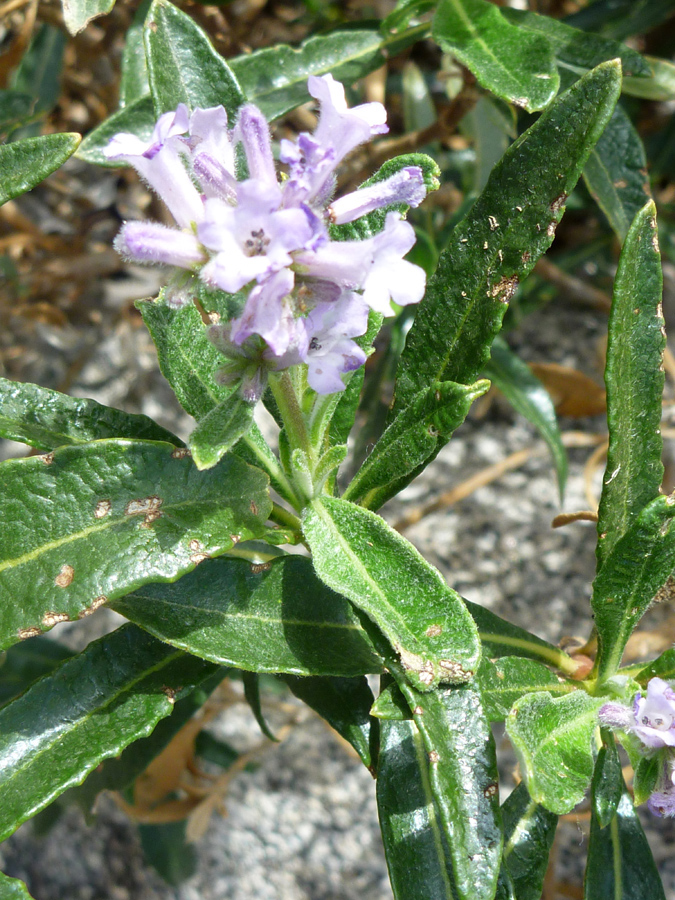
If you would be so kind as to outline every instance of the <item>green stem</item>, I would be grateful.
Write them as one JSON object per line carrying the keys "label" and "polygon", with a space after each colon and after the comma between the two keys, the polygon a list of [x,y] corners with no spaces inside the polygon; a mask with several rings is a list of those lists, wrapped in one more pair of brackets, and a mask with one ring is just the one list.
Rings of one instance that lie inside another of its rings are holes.
{"label": "green stem", "polygon": [[307,429],[305,419],[292,381],[287,370],[280,375],[270,375],[269,385],[280,412],[292,449],[298,448],[304,450],[312,465],[316,462],[314,449],[311,443]]}
{"label": "green stem", "polygon": [[274,503],[269,519],[277,524],[287,527],[301,534],[301,523],[298,517],[278,504]]}

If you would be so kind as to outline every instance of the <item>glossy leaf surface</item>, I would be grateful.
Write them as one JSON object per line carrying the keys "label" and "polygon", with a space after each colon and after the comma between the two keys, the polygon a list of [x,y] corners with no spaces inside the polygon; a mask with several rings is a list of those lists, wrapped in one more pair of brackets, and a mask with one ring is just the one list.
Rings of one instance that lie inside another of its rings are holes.
{"label": "glossy leaf surface", "polygon": [[204,558],[227,551],[240,540],[260,536],[271,507],[265,475],[238,460],[230,458],[208,473],[199,473],[186,452],[167,443],[113,440],[61,448],[48,455],[3,462],[0,492],[4,516],[0,526],[0,648],[64,621],[75,619],[149,581],[170,581],[193,569]]}
{"label": "glossy leaf surface", "polygon": [[463,385],[450,382],[434,384],[418,395],[404,412],[387,428],[354,478],[345,491],[344,498],[371,509],[376,509],[403,489],[427,463],[434,459],[458,426],[464,421],[472,403],[488,389],[490,383],[484,380],[471,385]]}
{"label": "glossy leaf surface", "polygon": [[610,317],[605,378],[607,390],[607,412],[609,432],[607,463],[599,509],[597,558],[601,567],[613,548],[646,504],[658,495],[663,475],[660,427],[664,374],[661,361],[665,346],[661,306],[663,280],[656,227],[654,203],[648,203],[636,217],[626,238],[619,262]]}
{"label": "glossy leaf surface", "polygon": [[581,689],[567,696],[555,699],[548,693],[529,694],[517,701],[507,720],[507,732],[520,761],[522,771],[531,797],[552,812],[561,815],[570,812],[583,798],[592,778],[594,763],[591,744],[593,732],[597,726],[597,713],[604,700],[591,697]]}
{"label": "glossy leaf surface", "polygon": [[504,721],[515,702],[525,694],[540,691],[546,691],[552,694],[565,694],[575,690],[575,686],[562,682],[545,666],[535,660],[510,656],[492,662],[484,657],[476,674],[476,683],[480,691],[482,703],[489,722]]}
{"label": "glossy leaf surface", "polygon": [[394,415],[409,404],[419,391],[436,380],[470,383],[481,373],[489,357],[490,344],[501,326],[506,307],[517,286],[552,242],[566,199],[579,177],[589,154],[611,115],[620,89],[620,70],[617,62],[598,66],[551,105],[525,134],[513,144],[494,169],[484,191],[462,221],[454,229],[409,332],[397,374]]}
{"label": "glossy leaf surface", "polygon": [[98,403],[94,400],[75,398],[59,392],[28,383],[14,382],[0,377],[0,436],[9,439],[26,443],[40,450],[52,450],[60,446],[110,438],[123,438],[164,441],[182,446],[182,441],[147,416],[127,413]]}
{"label": "glossy leaf surface", "polygon": [[431,789],[428,755],[418,728],[412,720],[404,721],[382,721],[381,726],[381,745],[377,784],[378,811],[388,869],[395,900],[419,900],[421,893],[428,900],[457,900],[453,889],[449,855],[439,819],[439,812]]}
{"label": "glossy leaf surface", "polygon": [[377,766],[377,755],[379,739],[379,723],[371,717],[370,712],[374,700],[372,692],[365,677],[343,678],[318,676],[312,677],[299,677],[287,675],[282,678],[296,697],[302,700],[324,719],[355,749],[364,765],[374,774]]}
{"label": "glossy leaf surface", "polygon": [[247,402],[236,393],[216,407],[201,420],[190,435],[189,444],[193,460],[198,469],[202,470],[213,468],[222,458],[252,426],[255,404]]}
{"label": "glossy leaf surface", "polygon": [[175,693],[196,684],[213,671],[213,667],[159,642],[133,626],[124,627],[88,646],[84,652],[68,661],[0,711],[0,835],[3,839],[67,788],[78,783],[104,759],[116,755],[131,742],[149,734],[160,719],[170,714]]}
{"label": "glossy leaf surface", "polygon": [[491,900],[495,893],[502,855],[502,828],[498,795],[498,776],[494,738],[482,708],[479,693],[469,686],[463,686],[422,693],[401,682],[400,686],[409,704],[429,758],[429,780],[451,859],[456,892],[460,900]]}
{"label": "glossy leaf surface", "polygon": [[143,0],[135,12],[133,20],[126,33],[121,66],[121,74],[119,90],[119,107],[123,108],[150,94],[150,89],[143,33],[145,20],[150,6],[150,0]]}
{"label": "glossy leaf surface", "polygon": [[665,893],[647,840],[629,794],[624,788],[615,816],[609,825],[602,828],[596,816],[592,815],[587,867],[584,888],[584,900],[606,900],[610,898],[620,898],[624,900],[665,900]]}
{"label": "glossy leaf surface", "polygon": [[399,656],[407,676],[415,686],[427,691],[440,681],[463,682],[471,678],[480,658],[480,644],[475,625],[461,599],[445,582],[439,573],[424,560],[411,544],[395,532],[379,516],[338,498],[323,497],[312,502],[303,513],[303,530],[311,549],[317,574],[329,587],[349,598],[355,606],[371,618],[388,639]]}
{"label": "glossy leaf surface", "polygon": [[91,20],[96,17],[110,12],[115,3],[115,0],[63,0],[63,12],[65,25],[71,35],[75,35],[84,29]]}
{"label": "glossy leaf surface", "polygon": [[563,444],[553,402],[547,390],[524,362],[511,350],[506,342],[498,336],[492,345],[491,358],[486,367],[485,374],[502,393],[517,412],[522,415],[535,426],[548,445],[556,470],[560,495],[564,492],[568,467],[567,453]]}
{"label": "glossy leaf surface", "polygon": [[214,49],[205,33],[192,18],[165,0],[154,0],[145,22],[145,43],[150,86],[156,114],[175,110],[179,103],[185,103],[189,109],[214,107],[222,104],[227,111],[229,119],[233,123],[238,109],[246,99],[233,73],[225,61]]}
{"label": "glossy leaf surface", "polygon": [[480,84],[498,96],[531,112],[545,107],[557,93],[559,80],[550,43],[545,37],[516,28],[502,15],[501,11],[487,0],[440,0],[432,26],[433,37],[445,52],[453,55],[473,73]]}
{"label": "glossy leaf surface", "polygon": [[0,872],[0,900],[33,900],[29,893],[25,884],[18,879],[11,878]]}
{"label": "glossy leaf surface", "polygon": [[152,134],[156,120],[152,97],[148,95],[135,100],[114,113],[85,136],[75,155],[79,158],[93,164],[110,168],[118,168],[121,163],[117,160],[110,160],[101,152],[109,143],[111,138],[118,133],[131,133],[145,141],[149,140]]}
{"label": "glossy leaf surface", "polygon": [[[662,776],[663,766],[662,760],[657,757],[650,758],[644,757],[640,757],[634,769],[633,784],[633,799],[636,807],[647,801],[650,796],[656,789],[658,780]],[[601,826],[603,822],[602,818],[598,816]],[[619,783],[621,789],[624,786],[621,780]]]}
{"label": "glossy leaf surface", "polygon": [[0,145],[0,205],[33,188],[63,164],[75,151],[80,141],[80,135],[71,133],[61,133],[27,138],[11,143]]}
{"label": "glossy leaf surface", "polygon": [[74,654],[56,641],[42,636],[36,636],[30,640],[13,646],[0,656],[0,706],[17,696],[29,687],[37,679],[48,673]]}
{"label": "glossy leaf surface", "polygon": [[584,178],[589,191],[605,214],[610,224],[620,240],[624,240],[635,217],[651,198],[645,151],[640,137],[630,118],[621,105],[617,105],[605,130],[592,151],[584,171]]}
{"label": "glossy leaf surface", "polygon": [[653,677],[659,677],[665,680],[675,678],[675,649],[668,649],[638,673],[635,677],[643,686]]}
{"label": "glossy leaf surface", "polygon": [[515,896],[519,900],[540,900],[544,880],[548,866],[549,855],[555,835],[558,817],[531,799],[524,781],[519,783],[501,807],[504,827],[504,843],[503,856],[504,864],[511,879]]}
{"label": "glossy leaf surface", "polygon": [[675,567],[675,530],[672,526],[675,508],[670,497],[659,496],[646,507],[615,545],[607,557],[594,582],[591,602],[598,634],[598,653],[597,668],[601,677],[610,677],[617,670],[628,638],[658,591],[664,584]]}
{"label": "glossy leaf surface", "polygon": [[603,743],[598,752],[595,765],[592,782],[592,800],[594,814],[601,828],[606,827],[613,819],[618,807],[624,789],[621,763],[613,736],[609,733],[603,733]]}
{"label": "glossy leaf surface", "polygon": [[347,601],[324,586],[314,574],[309,559],[293,556],[257,566],[239,559],[222,559],[204,563],[192,574],[171,585],[150,585],[115,602],[116,610],[163,640],[203,658],[251,671],[308,675],[316,674],[350,676],[382,671],[382,663]]}
{"label": "glossy leaf surface", "polygon": [[383,65],[388,57],[397,53],[416,41],[425,37],[428,27],[423,25],[394,34],[383,35],[377,27],[338,30],[325,34],[311,36],[296,49],[283,43],[231,59],[230,65],[248,100],[256,104],[268,119],[275,119],[311,99],[307,89],[307,79],[309,75],[319,76],[330,73],[337,80],[349,85]]}

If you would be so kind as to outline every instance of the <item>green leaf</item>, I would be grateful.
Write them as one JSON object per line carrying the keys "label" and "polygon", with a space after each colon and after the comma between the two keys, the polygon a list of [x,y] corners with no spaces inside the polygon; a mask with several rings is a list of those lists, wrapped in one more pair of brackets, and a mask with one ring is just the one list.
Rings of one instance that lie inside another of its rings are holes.
{"label": "green leaf", "polygon": [[[11,79],[11,87],[15,89],[31,95],[34,99],[33,113],[47,114],[57,105],[61,92],[61,80],[67,37],[61,28],[47,24],[41,24],[36,28],[28,50],[24,55],[19,66]],[[37,133],[37,125],[20,131],[20,137],[28,137]]]}
{"label": "green leaf", "polygon": [[4,89],[0,91],[0,134],[8,133],[31,118],[34,103],[34,99],[30,94],[15,90]]}
{"label": "green leaf", "polygon": [[520,762],[522,772],[532,799],[558,815],[569,813],[583,798],[592,778],[594,763],[592,748],[592,738],[597,725],[597,713],[604,699],[593,698],[581,689],[561,698],[554,698],[548,693],[527,694],[516,702],[507,720],[506,729]]}
{"label": "green leaf", "polygon": [[613,547],[595,578],[591,603],[598,632],[598,655],[596,665],[600,677],[604,679],[612,676],[618,668],[627,640],[659,589],[663,586],[675,567],[675,530],[672,526],[675,509],[672,497],[660,496],[645,507],[638,517]]}
{"label": "green leaf", "polygon": [[213,378],[214,371],[222,365],[223,357],[206,337],[206,327],[196,307],[191,303],[177,309],[167,305],[162,292],[155,301],[139,301],[137,306],[157,348],[160,368],[186,412],[199,421],[230,396],[233,388],[218,385]]}
{"label": "green leaf", "polygon": [[457,427],[463,422],[474,400],[484,394],[489,387],[489,382],[482,380],[469,386],[451,382],[435,383],[419,393],[401,415],[397,417],[385,431],[356,475],[345,491],[344,498],[356,502],[369,509],[376,509],[403,489],[441,450]]}
{"label": "green leaf", "polygon": [[[635,766],[633,781],[634,802],[637,807],[646,801],[656,789],[657,783],[663,772],[663,760],[661,756],[655,756],[651,758],[641,756]],[[623,782],[619,781],[621,787],[623,787]],[[601,825],[603,824],[601,819],[599,818]]]}
{"label": "green leaf", "polygon": [[285,675],[283,679],[295,696],[302,700],[330,724],[355,749],[364,764],[374,776],[377,768],[377,760],[379,729],[378,722],[372,718],[370,712],[374,698],[365,676],[349,678],[325,677],[301,677]]}
{"label": "green leaf", "polygon": [[554,841],[558,817],[530,798],[525,782],[521,782],[512,792],[501,807],[504,826],[504,845],[503,856],[504,864],[511,878],[517,900],[540,900],[544,880],[548,866],[549,854]]}
{"label": "green leaf", "polygon": [[503,657],[508,656],[523,657],[541,661],[553,666],[566,674],[572,674],[577,670],[577,664],[563,651],[533,634],[505,620],[478,604],[465,600],[465,604],[477,626],[484,654],[490,657]]}
{"label": "green leaf", "polygon": [[505,720],[515,702],[521,697],[531,692],[546,691],[553,694],[566,694],[575,690],[576,686],[559,680],[547,667],[533,660],[511,656],[493,661],[483,658],[476,674],[476,684],[480,690],[484,711],[490,722]]}
{"label": "green leaf", "polygon": [[17,696],[29,687],[37,679],[49,673],[62,662],[74,654],[56,641],[38,635],[30,641],[14,646],[0,655],[0,707]]}
{"label": "green leaf", "polygon": [[409,679],[422,690],[428,690],[440,681],[461,682],[471,678],[480,658],[480,645],[475,625],[461,599],[411,545],[375,514],[338,498],[322,497],[311,502],[303,514],[303,530],[312,552],[315,570],[325,584],[347,597],[377,625],[394,648]]}
{"label": "green leaf", "polygon": [[672,0],[596,0],[578,12],[568,17],[566,21],[578,28],[590,31],[600,31],[605,36],[620,40],[646,32],[674,14]]}
{"label": "green leaf", "polygon": [[513,144],[495,168],[482,195],[454,230],[417,312],[399,365],[395,397],[394,415],[410,403],[419,391],[435,380],[471,383],[480,375],[489,357],[489,348],[501,325],[506,307],[517,286],[552,241],[566,198],[576,183],[592,147],[603,130],[615,104],[620,87],[619,63],[601,64],[553,103],[530,129]]}
{"label": "green leaf", "polygon": [[621,241],[625,239],[633,220],[651,198],[645,151],[641,139],[630,118],[618,104],[606,128],[593,150],[584,170],[584,179],[591,194],[605,214],[611,226]]}
{"label": "green leaf", "polygon": [[85,136],[75,155],[79,158],[93,164],[110,168],[118,168],[120,164],[119,160],[112,160],[107,158],[102,151],[109,143],[111,138],[118,133],[131,133],[146,141],[150,139],[156,122],[156,118],[151,96],[142,96],[111,115]]}
{"label": "green leaf", "polygon": [[[540,35],[548,40],[552,46],[558,64],[564,68],[581,74],[607,60],[620,59],[624,76],[650,76],[650,66],[643,55],[622,43],[573,27],[566,22],[544,15],[540,15],[529,11],[504,7],[502,11],[503,16],[523,29]],[[641,83],[644,78],[638,77],[634,80]]]}
{"label": "green leaf", "polygon": [[229,670],[221,667],[216,667],[212,674],[205,677],[199,684],[198,688],[176,701],[169,715],[159,721],[152,733],[131,743],[117,756],[105,760],[88,775],[83,783],[70,789],[61,798],[62,804],[73,802],[81,808],[85,815],[89,815],[100,792],[104,790],[123,791],[130,787],[136,779],[165,748],[171,740],[204,704],[210,695],[226,676]]}
{"label": "green leaf", "polygon": [[603,829],[596,816],[592,813],[587,867],[585,877],[584,900],[606,900],[610,898],[620,898],[624,900],[665,900],[664,890],[650,848],[629,794],[624,788],[615,816],[610,824]]}
{"label": "green leaf", "polygon": [[420,131],[433,125],[437,118],[436,108],[432,98],[430,88],[420,67],[410,59],[403,67],[402,76],[402,97],[404,132]]}
{"label": "green leaf", "polygon": [[562,497],[566,481],[568,466],[567,453],[562,441],[555,409],[549,393],[524,362],[511,350],[506,342],[498,336],[492,346],[491,358],[484,370],[485,374],[504,395],[514,409],[535,426],[548,445],[556,470],[560,495]]}
{"label": "green leaf", "polygon": [[244,671],[242,674],[245,698],[263,735],[273,742],[278,740],[271,731],[263,715],[261,703],[259,677],[258,673]]}
{"label": "green leaf", "polygon": [[45,456],[6,461],[1,464],[0,499],[4,514],[0,527],[0,649],[66,620],[78,619],[96,607],[150,581],[171,581],[194,568],[202,559],[228,551],[236,542],[261,535],[271,507],[266,476],[236,459],[225,459],[218,468],[201,474],[184,450],[165,443],[113,440],[60,448]]}
{"label": "green leaf", "polygon": [[[408,719],[412,719],[412,714],[406,700],[397,684],[393,681],[385,686],[384,686],[371,708],[371,715],[379,719],[383,719],[391,721],[403,721]],[[384,681],[387,676],[383,676],[382,681]]]}
{"label": "green leaf", "polygon": [[62,133],[23,139],[12,143],[0,145],[0,205],[33,188],[63,164],[74,152],[80,141],[80,135],[71,133]]}
{"label": "green leaf", "polygon": [[420,25],[396,34],[382,35],[377,26],[368,27],[361,26],[336,30],[327,34],[311,36],[296,48],[280,44],[231,59],[230,65],[247,99],[257,105],[270,121],[311,100],[307,87],[307,80],[310,75],[320,76],[331,73],[335,79],[348,85],[385,64],[386,60],[427,35],[428,26]]}
{"label": "green leaf", "polygon": [[253,565],[243,560],[225,558],[204,563],[192,574],[171,585],[149,585],[115,602],[115,609],[162,640],[203,658],[251,671],[290,674],[352,676],[382,671],[382,661],[349,605],[343,598],[324,587],[314,574],[309,559],[288,555],[266,564]]}
{"label": "green leaf", "polygon": [[675,65],[668,60],[645,55],[645,60],[650,70],[649,77],[624,77],[622,89],[624,93],[637,97],[655,101],[669,101],[675,98]]}
{"label": "green leaf", "polygon": [[410,721],[382,721],[381,726],[381,744],[377,783],[377,799],[380,824],[390,880],[395,900],[420,900],[421,895],[427,900],[457,900],[453,887],[449,856],[439,818],[439,812],[431,789],[428,756],[416,723]]}
{"label": "green leaf", "polygon": [[431,9],[435,5],[433,0],[397,0],[394,10],[385,17],[381,24],[381,32],[386,33],[408,25],[409,21],[422,15]]}
{"label": "green leaf", "polygon": [[110,12],[115,4],[115,0],[62,0],[64,21],[67,28],[71,35],[76,35],[85,28],[92,19]]}
{"label": "green leaf", "polygon": [[103,760],[116,755],[131,742],[149,734],[160,719],[170,714],[175,693],[196,684],[214,670],[211,666],[162,644],[133,626],[126,626],[90,645],[87,649],[32,686],[27,693],[0,709],[0,839],[7,837],[25,820],[36,813],[69,787],[78,783]]}
{"label": "green leaf", "polygon": [[619,262],[609,323],[606,372],[607,408],[609,439],[606,473],[599,508],[597,558],[601,567],[616,544],[648,502],[658,495],[663,476],[660,426],[664,377],[662,358],[665,346],[661,301],[663,283],[655,217],[655,206],[651,201],[637,215],[626,238]]}
{"label": "green leaf", "polygon": [[18,879],[11,878],[0,872],[0,900],[32,900],[24,883]]}
{"label": "green leaf", "polygon": [[186,842],[186,821],[180,821],[151,825],[139,825],[139,832],[142,848],[146,859],[168,885],[175,887],[180,885],[197,871],[198,859],[195,844]]}
{"label": "green leaf", "polygon": [[119,92],[119,107],[123,108],[140,99],[150,94],[150,89],[143,33],[145,19],[151,4],[151,0],[143,0],[136,10],[132,23],[127,30],[122,58],[121,73]]}
{"label": "green leaf", "polygon": [[123,438],[164,441],[183,446],[181,440],[145,415],[130,414],[101,404],[93,400],[75,398],[37,385],[15,382],[0,377],[0,436],[9,439],[26,443],[40,450],[51,450],[67,444],[81,444],[96,440],[110,438]]}
{"label": "green leaf", "polygon": [[255,404],[244,400],[238,392],[222,402],[202,419],[190,435],[189,445],[195,465],[201,470],[209,469],[216,465],[222,458],[251,428]]}
{"label": "green leaf", "polygon": [[605,828],[613,819],[617,810],[624,788],[622,773],[622,767],[613,735],[606,730],[603,734],[603,743],[598,752],[592,779],[592,800],[594,814],[601,828]]}
{"label": "green leaf", "polygon": [[489,724],[483,712],[479,694],[469,686],[420,693],[401,680],[399,684],[409,704],[429,758],[429,779],[452,862],[455,889],[459,900],[492,900],[495,894],[501,861],[503,836],[498,796],[498,777],[495,744]]}
{"label": "green leaf", "polygon": [[190,17],[166,0],[154,0],[148,13],[145,24],[145,42],[149,79],[156,115],[175,110],[179,103],[185,103],[190,110],[224,105],[231,123],[236,117],[237,111],[246,99],[233,73],[225,61],[213,48],[206,34]]}
{"label": "green leaf", "polygon": [[440,0],[432,25],[432,35],[444,51],[453,55],[471,71],[482,86],[502,98],[530,112],[544,108],[556,95],[560,83],[550,42],[542,36],[519,29],[502,16],[501,11],[487,0]]}
{"label": "green leaf", "polygon": [[462,120],[462,129],[473,142],[476,159],[474,170],[473,190],[477,195],[485,188],[492,170],[507,150],[511,142],[516,136],[516,123],[512,108],[501,105],[488,95],[480,97],[473,109]]}
{"label": "green leaf", "polygon": [[659,677],[665,680],[675,678],[675,649],[668,649],[633,677],[644,686],[652,677]]}

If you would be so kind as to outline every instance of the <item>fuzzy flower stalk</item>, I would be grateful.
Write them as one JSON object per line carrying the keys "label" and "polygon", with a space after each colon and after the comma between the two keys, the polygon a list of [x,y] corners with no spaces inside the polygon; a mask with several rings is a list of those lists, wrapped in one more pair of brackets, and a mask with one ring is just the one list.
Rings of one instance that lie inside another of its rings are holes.
{"label": "fuzzy flower stalk", "polygon": [[657,754],[661,757],[661,772],[654,792],[647,802],[649,810],[657,816],[675,817],[675,690],[663,679],[656,677],[649,681],[646,695],[637,692],[631,707],[615,702],[606,703],[599,709],[599,719],[601,724],[637,738],[637,746],[644,756],[653,756]]}
{"label": "fuzzy flower stalk", "polygon": [[[334,200],[337,167],[353,149],[387,130],[385,110],[381,103],[367,103],[348,109],[342,85],[329,75],[308,79],[308,91],[320,104],[319,122],[313,134],[301,133],[296,141],[282,140],[279,159],[285,169],[279,177],[273,157],[268,123],[257,106],[244,104],[232,128],[223,107],[190,111],[183,105],[159,118],[149,141],[124,132],[113,137],[105,151],[106,158],[130,164],[163,200],[175,220],[176,227],[136,221],[124,223],[115,245],[126,258],[139,263],[169,265],[185,271],[168,287],[167,302],[178,307],[189,301],[192,279],[244,298],[237,317],[209,328],[208,337],[228,359],[215,375],[223,383],[240,383],[243,397],[255,402],[264,390],[268,373],[305,363],[309,386],[322,395],[344,390],[343,376],[364,364],[366,356],[354,339],[366,332],[369,310],[392,315],[391,301],[403,306],[421,301],[425,287],[425,273],[403,258],[415,242],[414,230],[397,211],[387,211],[381,232],[362,240],[334,240],[330,226],[348,224],[377,209],[418,206],[427,194],[422,171],[418,166],[403,167],[387,178]],[[246,177],[239,181],[238,146],[246,160]]]}

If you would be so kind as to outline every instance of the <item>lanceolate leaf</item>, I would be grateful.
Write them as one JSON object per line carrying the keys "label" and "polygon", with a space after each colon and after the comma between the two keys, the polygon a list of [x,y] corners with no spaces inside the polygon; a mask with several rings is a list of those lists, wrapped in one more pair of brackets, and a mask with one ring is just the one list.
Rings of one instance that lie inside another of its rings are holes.
{"label": "lanceolate leaf", "polygon": [[592,151],[584,171],[584,179],[591,194],[603,211],[620,240],[624,240],[635,217],[651,198],[645,151],[640,136],[622,106],[618,104],[605,130]]}
{"label": "lanceolate leaf", "polygon": [[504,843],[503,856],[504,864],[511,878],[517,900],[540,900],[544,879],[548,866],[549,853],[552,846],[558,819],[555,815],[530,798],[525,782],[521,782],[512,792],[501,807],[504,826]]}
{"label": "lanceolate leaf", "polygon": [[81,140],[80,135],[71,133],[62,133],[26,138],[12,143],[0,145],[0,205],[33,188],[58,168],[73,154]]}
{"label": "lanceolate leaf", "polygon": [[246,99],[233,73],[223,58],[215,51],[206,35],[193,19],[166,0],[154,0],[145,22],[145,43],[150,84],[156,115],[175,110],[179,103],[185,103],[189,109],[214,107],[223,104],[232,123],[237,111]]}
{"label": "lanceolate leaf", "polygon": [[131,742],[150,733],[160,719],[170,714],[176,692],[190,689],[213,671],[213,667],[157,641],[133,626],[127,626],[103,638],[38,682],[19,698],[0,709],[0,839],[7,837],[24,821],[44,807],[67,788],[78,783],[103,760],[116,755]]}
{"label": "lanceolate leaf", "polygon": [[346,740],[354,747],[364,765],[375,775],[377,767],[377,761],[379,738],[379,722],[370,715],[374,697],[365,677],[343,678],[318,676],[312,677],[300,677],[287,675],[282,678],[293,693],[313,709],[324,719]]}
{"label": "lanceolate leaf", "polygon": [[0,649],[63,621],[80,617],[96,607],[150,581],[170,581],[190,570],[207,557],[228,551],[238,540],[260,536],[271,508],[266,476],[238,460],[230,458],[208,473],[199,473],[184,449],[166,443],[112,440],[62,448],[44,456],[2,462],[0,497],[3,519],[0,524]]}
{"label": "lanceolate leaf", "polygon": [[474,623],[459,596],[449,588],[438,572],[423,559],[411,544],[395,532],[379,516],[341,499],[323,497],[312,501],[303,514],[303,530],[311,549],[317,574],[329,587],[349,598],[355,606],[371,618],[392,644],[410,681],[422,690],[428,690],[440,681],[461,682],[471,679],[480,657],[480,644]]}
{"label": "lanceolate leaf", "polygon": [[450,53],[471,70],[481,85],[501,97],[531,112],[545,107],[554,97],[558,89],[559,79],[550,42],[544,37],[518,29],[505,19],[498,8],[486,0],[440,0],[432,26],[432,35],[446,53]]}
{"label": "lanceolate leaf", "polygon": [[41,636],[37,636],[30,641],[13,646],[0,657],[0,706],[22,693],[38,678],[50,672],[61,663],[74,654],[56,641]]}
{"label": "lanceolate leaf", "polygon": [[127,106],[145,96],[149,95],[150,89],[143,33],[144,29],[144,22],[150,6],[150,0],[143,0],[136,10],[131,24],[126,33],[121,69],[121,74],[119,90],[119,104],[121,108]]}
{"label": "lanceolate leaf", "polygon": [[521,361],[503,340],[497,337],[492,346],[491,358],[486,367],[485,374],[503,394],[516,411],[525,416],[537,429],[548,445],[556,468],[559,490],[562,497],[566,481],[568,464],[566,451],[562,441],[554,405],[548,392],[525,363]]}
{"label": "lanceolate leaf", "polygon": [[149,585],[115,602],[116,610],[166,642],[212,661],[258,672],[352,676],[382,671],[382,661],[346,600],[325,587],[316,577],[309,559],[294,556],[255,566],[243,560],[226,558],[206,562],[190,575],[171,585]]}
{"label": "lanceolate leaf", "polygon": [[485,190],[453,232],[417,313],[398,368],[394,414],[409,404],[419,391],[435,380],[472,383],[482,371],[489,356],[490,345],[501,324],[506,307],[517,286],[552,241],[566,198],[576,183],[591,150],[605,126],[614,107],[620,87],[620,64],[612,62],[597,67],[551,105],[525,134],[513,144],[494,169]]}
{"label": "lanceolate leaf", "polygon": [[422,693],[401,682],[400,686],[407,699],[422,737],[429,760],[429,778],[451,859],[456,892],[460,900],[492,900],[495,894],[502,853],[502,833],[498,794],[498,776],[494,739],[481,706],[480,696],[472,687],[464,686]]}
{"label": "lanceolate leaf", "polygon": [[425,465],[433,459],[447,442],[453,432],[464,420],[473,401],[488,389],[490,383],[482,379],[471,386],[447,382],[433,384],[417,396],[410,405],[386,430],[344,493],[344,498],[375,510],[405,487]]}
{"label": "lanceolate leaf", "polygon": [[592,782],[592,801],[594,814],[601,828],[606,827],[612,820],[616,812],[624,790],[621,762],[613,735],[605,730],[603,734],[603,743],[597,755]]}
{"label": "lanceolate leaf", "polygon": [[231,59],[230,65],[248,100],[256,104],[268,119],[274,119],[311,99],[307,89],[308,75],[319,76],[330,73],[335,79],[348,85],[385,64],[387,58],[398,53],[414,42],[423,39],[429,30],[427,24],[413,27],[396,34],[383,35],[375,24],[371,27],[337,30],[324,35],[316,35],[309,38],[296,48],[281,44]]}
{"label": "lanceolate leaf", "polygon": [[11,878],[0,872],[0,897],[3,900],[32,900],[24,883],[18,879]]}
{"label": "lanceolate leaf", "polygon": [[532,799],[558,815],[569,813],[583,798],[593,773],[592,735],[597,725],[597,713],[604,700],[592,697],[583,690],[578,690],[568,696],[556,698],[546,693],[528,694],[517,701],[507,720],[507,732],[520,761],[522,772]]}
{"label": "lanceolate leaf", "polygon": [[560,681],[548,668],[540,663],[530,659],[514,657],[506,657],[492,662],[484,657],[476,674],[476,684],[480,691],[483,707],[489,721],[504,721],[515,702],[525,694],[540,691],[546,691],[552,694],[565,694],[577,689],[574,685]]}
{"label": "lanceolate leaf", "polygon": [[565,68],[581,74],[605,61],[620,58],[624,76],[647,76],[651,75],[649,64],[641,54],[622,43],[574,27],[550,16],[542,15],[520,9],[504,7],[501,12],[508,20],[526,30],[539,34],[551,43],[557,62]]}
{"label": "lanceolate leaf", "polygon": [[660,424],[664,379],[662,356],[665,346],[661,301],[663,283],[655,216],[655,205],[650,201],[637,215],[626,238],[616,277],[609,326],[606,373],[608,427],[610,436],[606,471],[599,508],[597,557],[601,567],[618,540],[628,529],[644,506],[658,494],[663,476]]}
{"label": "lanceolate leaf", "polygon": [[79,158],[96,165],[112,168],[120,167],[120,161],[108,159],[102,152],[109,143],[111,138],[118,133],[131,133],[146,141],[150,139],[157,118],[155,114],[152,98],[148,95],[134,100],[107,118],[99,125],[85,136],[75,155]]}
{"label": "lanceolate leaf", "polygon": [[628,638],[660,588],[664,585],[675,566],[675,530],[672,526],[675,508],[672,497],[661,496],[647,505],[606,557],[593,585],[592,605],[598,634],[598,655],[596,666],[601,677],[611,677],[618,668]]}
{"label": "lanceolate leaf", "polygon": [[592,815],[587,867],[585,877],[584,900],[606,900],[610,898],[621,898],[625,900],[665,900],[665,893],[652,854],[629,793],[624,787],[615,816],[607,827],[602,827],[595,814]]}
{"label": "lanceolate leaf", "polygon": [[659,677],[665,680],[675,678],[675,649],[672,648],[667,650],[633,677],[644,686],[652,677]]}
{"label": "lanceolate leaf", "polygon": [[63,7],[64,21],[67,28],[71,35],[75,35],[84,29],[91,20],[96,17],[110,12],[114,5],[115,0],[63,0]]}
{"label": "lanceolate leaf", "polygon": [[381,726],[381,745],[377,784],[378,811],[388,869],[395,900],[419,900],[421,895],[427,900],[456,900],[448,851],[440,821],[439,811],[431,789],[428,755],[416,723],[410,721],[382,721]]}
{"label": "lanceolate leaf", "polygon": [[90,441],[109,438],[136,438],[145,440],[166,441],[181,447],[183,442],[178,438],[145,415],[135,415],[102,405],[93,400],[75,398],[37,385],[15,382],[0,377],[0,436],[12,440],[24,442],[40,450],[51,450],[67,444],[82,444]]}

